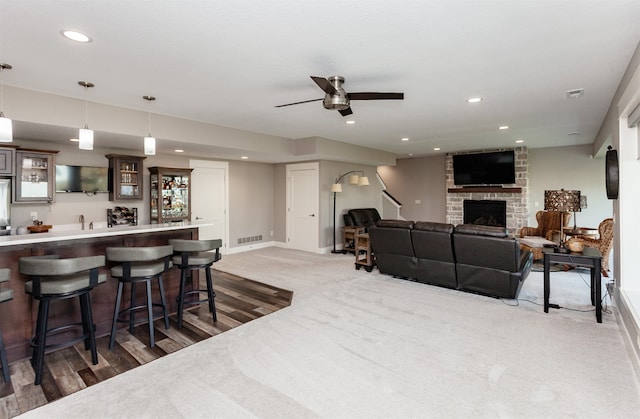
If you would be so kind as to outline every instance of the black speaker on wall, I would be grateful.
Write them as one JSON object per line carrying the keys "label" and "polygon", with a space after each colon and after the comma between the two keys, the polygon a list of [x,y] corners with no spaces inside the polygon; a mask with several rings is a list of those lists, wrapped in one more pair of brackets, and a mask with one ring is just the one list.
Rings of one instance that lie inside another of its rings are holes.
{"label": "black speaker on wall", "polygon": [[608,199],[618,199],[619,187],[619,167],[617,150],[613,150],[611,146],[608,146],[608,151],[606,152],[605,169],[605,174],[606,190]]}

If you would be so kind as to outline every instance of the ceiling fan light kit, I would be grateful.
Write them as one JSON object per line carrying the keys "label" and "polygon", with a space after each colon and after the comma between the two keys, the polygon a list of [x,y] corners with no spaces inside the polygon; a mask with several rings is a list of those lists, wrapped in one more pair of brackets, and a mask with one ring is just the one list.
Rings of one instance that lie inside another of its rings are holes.
{"label": "ceiling fan light kit", "polygon": [[345,80],[343,76],[334,76],[327,78],[314,76],[310,76],[313,81],[325,92],[325,98],[314,99],[275,106],[282,107],[317,101],[323,100],[323,107],[328,110],[337,110],[343,117],[353,114],[350,105],[351,100],[404,100],[404,93],[361,92],[351,93],[347,93],[342,86]]}

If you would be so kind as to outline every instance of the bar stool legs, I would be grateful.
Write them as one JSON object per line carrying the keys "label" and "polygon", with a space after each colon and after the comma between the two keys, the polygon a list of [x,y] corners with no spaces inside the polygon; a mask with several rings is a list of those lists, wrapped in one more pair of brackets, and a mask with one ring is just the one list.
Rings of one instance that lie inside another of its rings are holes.
{"label": "bar stool legs", "polygon": [[[181,328],[183,321],[183,313],[185,305],[199,304],[207,301],[210,313],[214,322],[218,321],[215,304],[215,293],[213,289],[211,270],[211,265],[221,259],[220,250],[222,243],[221,239],[211,240],[191,240],[173,239],[169,241],[176,253],[173,257],[173,264],[181,270],[180,289],[177,299],[178,303],[178,327]],[[199,284],[194,284],[191,291],[185,291],[188,272],[195,271],[202,269],[205,271],[206,281],[206,289],[200,289]],[[207,299],[199,299],[199,295],[202,291],[207,293]],[[194,295],[198,297],[191,300],[187,300],[188,295]]]}
{"label": "bar stool legs", "polygon": [[[155,334],[153,322],[157,315],[154,316],[153,307],[161,307],[166,330],[170,328],[169,320],[162,276],[157,277],[160,297],[160,303],[153,303],[151,281],[155,278],[145,278],[129,281],[119,278],[118,286],[113,319],[109,347],[111,351],[115,345],[116,327],[118,322],[128,322],[130,333],[133,333],[133,329],[136,323],[147,321],[149,329],[150,347],[155,347]],[[136,297],[136,284],[145,282],[146,300],[146,304],[135,305]],[[122,296],[125,282],[131,285],[131,300],[129,306],[121,310]],[[146,319],[135,320],[135,312],[142,309],[146,309]],[[126,314],[127,318],[123,318]]]}
{"label": "bar stool legs", "polygon": [[10,373],[8,365],[8,359],[7,361],[6,351],[3,339],[2,333],[0,330],[0,361],[3,373],[3,375],[5,383],[9,383],[10,381]]}
{"label": "bar stool legs", "polygon": [[[108,260],[122,263],[111,268],[111,277],[118,279],[118,286],[109,346],[112,351],[115,345],[117,322],[128,323],[129,331],[133,332],[134,325],[147,320],[149,329],[149,346],[154,348],[155,344],[154,318],[159,318],[160,313],[154,314],[154,307],[159,307],[167,330],[170,326],[162,276],[171,266],[170,259],[173,253],[173,248],[169,245],[163,246],[139,247],[110,247],[106,249],[106,255]],[[136,287],[138,283],[144,283],[146,294],[145,304],[137,304]],[[128,307],[121,309],[123,289],[125,284],[129,284],[131,299]],[[151,282],[157,280],[160,297],[160,303],[153,303]],[[143,309],[147,314],[145,319],[135,319],[135,312]]]}

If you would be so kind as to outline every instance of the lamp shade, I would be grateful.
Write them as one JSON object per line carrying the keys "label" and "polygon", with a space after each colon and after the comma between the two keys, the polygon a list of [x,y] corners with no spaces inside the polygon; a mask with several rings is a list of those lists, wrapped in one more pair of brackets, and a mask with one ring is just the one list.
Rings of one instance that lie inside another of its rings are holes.
{"label": "lamp shade", "polygon": [[11,119],[7,118],[0,112],[0,142],[13,142],[12,123]]}
{"label": "lamp shade", "polygon": [[94,132],[86,127],[79,130],[79,149],[84,150],[93,150],[93,142]]}
{"label": "lamp shade", "polygon": [[332,184],[331,188],[331,192],[335,192],[334,193],[338,192],[342,192],[342,189],[341,184]]}
{"label": "lamp shade", "polygon": [[562,189],[560,190],[545,190],[545,196],[544,209],[548,211],[564,211],[569,212],[580,211],[580,191],[574,190],[566,190]]}
{"label": "lamp shade", "polygon": [[155,155],[156,153],[156,140],[154,137],[148,136],[149,137],[144,137],[144,154],[147,155]]}
{"label": "lamp shade", "polygon": [[349,177],[349,183],[352,184],[356,185],[360,183],[359,182],[360,177],[356,174],[354,174]]}
{"label": "lamp shade", "polygon": [[368,177],[364,176],[360,177],[358,184],[360,186],[368,186],[369,184]]}

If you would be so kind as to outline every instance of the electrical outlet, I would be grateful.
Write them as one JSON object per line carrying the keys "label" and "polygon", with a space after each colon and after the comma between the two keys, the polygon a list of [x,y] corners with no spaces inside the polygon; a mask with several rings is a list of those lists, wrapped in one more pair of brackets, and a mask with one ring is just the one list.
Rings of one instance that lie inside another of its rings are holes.
{"label": "electrical outlet", "polygon": [[36,211],[32,211],[31,213],[30,211],[30,216],[32,221],[37,220],[37,213]]}

